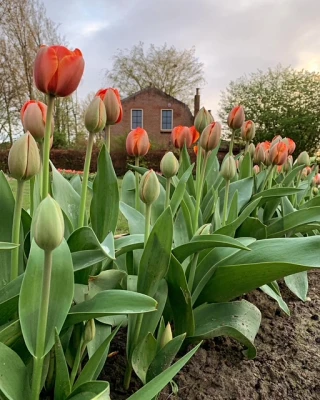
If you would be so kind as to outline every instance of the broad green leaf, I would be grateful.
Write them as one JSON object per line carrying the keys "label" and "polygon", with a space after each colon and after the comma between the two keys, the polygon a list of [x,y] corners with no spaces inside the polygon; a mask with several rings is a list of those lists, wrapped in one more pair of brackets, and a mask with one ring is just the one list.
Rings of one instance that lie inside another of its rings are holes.
{"label": "broad green leaf", "polygon": [[0,342],[0,363],[1,367],[0,380],[0,397],[2,398],[1,394],[3,394],[7,400],[24,400],[28,398],[30,389],[29,389],[27,377],[27,369],[23,362],[17,354],[11,349],[4,344]]}
{"label": "broad green leaf", "polygon": [[286,284],[291,291],[299,298],[303,301],[306,301],[308,290],[308,279],[307,270],[296,274],[293,274],[284,278]]}
{"label": "broad green leaf", "polygon": [[59,400],[64,399],[68,397],[71,391],[68,367],[66,361],[64,353],[57,330],[55,332],[55,380],[54,399]]}
{"label": "broad green leaf", "polygon": [[228,303],[210,304],[202,305],[194,310],[196,328],[193,336],[188,338],[188,342],[198,341],[204,339],[210,339],[219,336],[229,336],[235,339],[247,347],[246,355],[250,360],[256,356],[256,349],[253,343],[261,322],[261,314],[257,307],[245,300]]}
{"label": "broad green leaf", "polygon": [[89,298],[94,297],[98,293],[105,290],[115,289],[120,283],[123,278],[127,275],[124,271],[116,270],[106,270],[108,271],[103,271],[98,275],[94,276],[90,276],[88,284],[88,288]]}
{"label": "broad green leaf", "polygon": [[15,248],[18,247],[18,244],[6,242],[0,242],[0,251],[3,250],[10,250]]}
{"label": "broad green leaf", "polygon": [[64,212],[72,224],[73,228],[77,227],[78,223],[79,216],[80,202],[80,196],[74,189],[68,180],[63,177],[57,170],[52,163],[50,163],[52,171],[52,190],[54,199],[58,202],[61,208]]}
{"label": "broad green leaf", "polygon": [[252,201],[257,199],[257,198],[261,197],[260,204],[261,205],[265,203],[269,199],[275,197],[281,197],[295,194],[300,192],[302,190],[301,189],[286,187],[273,187],[273,188],[262,191],[256,194],[252,197]]}
{"label": "broad green leaf", "polygon": [[84,383],[75,389],[66,400],[110,400],[110,390],[109,383],[104,381],[92,381]]}
{"label": "broad green leaf", "polygon": [[[44,355],[48,353],[54,344],[55,340],[55,328],[60,332],[72,303],[74,287],[73,278],[73,269],[71,255],[67,244],[64,240],[60,246],[53,251],[52,256],[52,266],[48,318],[47,322]],[[25,274],[24,275],[19,301],[19,313],[22,332],[28,349],[31,354],[35,357],[37,339],[38,331],[37,333],[41,299],[44,259],[44,251],[39,248],[33,240]]]}
{"label": "broad green leaf", "polygon": [[190,351],[178,361],[159,375],[153,379],[144,386],[139,390],[126,400],[149,400],[156,396],[172,379],[183,367],[190,359],[195,353],[198,349],[202,343],[199,343],[195,348]]}
{"label": "broad green leaf", "polygon": [[[191,300],[191,296],[183,269],[178,260],[173,256],[171,256],[169,268],[166,279],[168,284],[168,297],[172,310],[175,330],[175,334],[179,335],[183,333],[187,333],[187,335],[193,335],[194,329],[194,320]],[[179,307],[176,306],[178,303]]]}
{"label": "broad green leaf", "polygon": [[[87,345],[88,354],[89,358],[93,357],[93,356],[100,346],[111,333],[111,326],[95,321],[95,335],[92,341],[90,341]],[[109,350],[109,346],[107,346],[105,350],[105,353],[102,355],[100,363],[98,363],[93,374],[93,380],[97,379],[101,372],[106,362]]]}
{"label": "broad green leaf", "polygon": [[289,316],[290,316],[290,311],[286,303],[279,294],[274,291],[269,285],[264,285],[260,287],[260,289],[272,298],[277,301],[278,304],[281,309]]}
{"label": "broad green leaf", "polygon": [[147,381],[151,381],[154,378],[160,374],[165,370],[170,367],[170,366],[177,354],[180,349],[183,342],[186,336],[185,333],[174,338],[170,341],[161,349],[158,352],[150,364],[149,368],[147,372],[147,378],[146,376]]}
{"label": "broad green leaf", "polygon": [[[184,145],[180,155],[180,165],[178,173],[179,180],[183,175],[190,167],[191,166],[190,157],[187,150],[186,146]],[[187,190],[189,195],[194,197],[195,199],[195,187],[193,177],[191,174],[187,182]]]}
{"label": "broad green leaf", "polygon": [[315,222],[320,222],[320,205],[319,207],[315,207],[299,210],[286,215],[283,217],[278,219],[267,227],[267,231],[268,237],[272,238],[277,237],[283,237],[286,233],[290,232],[291,233],[300,232],[300,228],[307,224]]}
{"label": "broad green leaf", "polygon": [[224,259],[218,263],[215,273],[202,292],[198,300],[198,304],[205,302],[222,302],[227,301],[261,286],[289,275],[315,268],[319,268],[319,261],[318,252],[320,244],[320,236],[314,236],[312,237],[286,238],[259,240],[248,246],[252,252],[239,252]]}
{"label": "broad green leaf", "polygon": [[89,360],[85,365],[83,369],[75,383],[73,388],[76,389],[81,385],[94,379],[95,373],[97,369],[105,355],[105,353],[111,342],[115,336],[118,331],[120,327],[118,327],[109,335],[99,347]]}
{"label": "broad green leaf", "polygon": [[265,225],[257,218],[248,217],[243,223],[237,231],[236,233],[236,237],[253,237],[259,240],[268,238],[267,237],[267,226]]}
{"label": "broad green leaf", "polygon": [[132,208],[135,208],[135,177],[132,171],[127,171],[123,178],[121,188],[121,202],[122,202],[126,204]]}
{"label": "broad green leaf", "polygon": [[148,239],[140,261],[138,279],[137,292],[152,296],[155,294],[159,283],[165,276],[169,266],[173,235],[173,226],[171,210],[169,206],[161,215],[152,229]]}
{"label": "broad green leaf", "polygon": [[101,245],[98,239],[93,230],[89,227],[85,226],[78,229],[74,231],[68,239],[68,245],[70,249],[73,263],[73,267],[75,271],[81,270],[89,267],[107,258],[111,259],[115,259],[113,236],[111,232]]}
{"label": "broad green leaf", "polygon": [[320,206],[320,195],[317,196],[313,198],[301,205],[300,206],[299,208],[302,209],[314,207]]}
{"label": "broad green leaf", "polygon": [[[285,197],[287,196],[281,198],[281,206],[282,216],[284,216],[290,213],[295,211],[292,204],[288,198],[289,197]],[[320,201],[319,204],[320,206]]]}
{"label": "broad green leaf", "polygon": [[114,233],[116,229],[119,211],[119,194],[117,178],[115,173],[110,155],[105,146],[103,144],[98,158],[97,169],[97,173],[93,183],[93,194],[90,209],[90,214],[91,224],[94,231],[100,242],[102,242],[110,232]]}
{"label": "broad green leaf", "polygon": [[[175,247],[179,246],[188,242],[189,242],[190,238],[192,235],[192,228],[191,217],[189,212],[186,207],[184,202],[182,200],[181,207],[176,216],[174,223],[174,229],[173,233],[174,243]],[[187,216],[187,218],[184,217]]]}
{"label": "broad green leaf", "polygon": [[148,333],[137,345],[134,349],[132,355],[132,365],[135,372],[144,385],[146,382],[148,369],[150,365],[155,357],[157,352],[157,341],[151,333]]}
{"label": "broad green leaf", "polygon": [[220,166],[219,161],[217,157],[218,145],[217,147],[210,155],[207,162],[206,175],[205,180],[207,184],[208,187],[213,187],[213,186],[219,177],[220,178],[219,172]]}
{"label": "broad green leaf", "polygon": [[206,235],[194,236],[189,243],[183,245],[175,248],[172,252],[175,257],[181,262],[185,260],[189,256],[202,250],[217,247],[232,247],[247,250],[246,246],[243,245],[237,240],[224,235],[212,234],[214,235]]}
{"label": "broad green leaf", "polygon": [[22,334],[19,320],[15,320],[8,323],[7,324],[0,327],[0,342],[3,343],[8,346],[12,347],[13,344],[20,338]]}
{"label": "broad green leaf", "polygon": [[170,205],[172,212],[173,217],[174,217],[177,211],[184,196],[184,195],[186,188],[187,181],[188,181],[192,173],[193,167],[194,169],[194,164],[192,164],[184,173],[181,177],[175,189],[172,197],[170,201]]}
{"label": "broad green leaf", "polygon": [[239,174],[239,180],[250,177],[252,176],[252,163],[251,156],[249,152],[247,152],[244,157],[242,161]]}
{"label": "broad green leaf", "polygon": [[127,220],[128,222],[130,234],[144,234],[144,231],[145,219],[143,215],[135,209],[122,202],[120,202],[120,210],[121,212]]}
{"label": "broad green leaf", "polygon": [[115,240],[116,257],[118,257],[122,254],[138,249],[143,249],[144,247],[144,235],[142,234],[133,234],[129,235],[123,236]]}
{"label": "broad green leaf", "polygon": [[228,211],[226,224],[229,224],[233,222],[238,216],[238,191],[236,190],[231,201],[229,210]]}
{"label": "broad green leaf", "polygon": [[298,165],[293,168],[284,179],[282,182],[282,186],[289,186],[293,181],[298,174],[304,167],[304,165]]}
{"label": "broad green leaf", "polygon": [[70,183],[71,185],[77,193],[81,196],[82,186],[82,184],[80,176],[77,174],[70,179]]}
{"label": "broad green leaf", "polygon": [[134,314],[155,311],[157,304],[155,300],[148,296],[142,294],[129,291],[117,290],[108,290],[99,293],[91,299],[76,305],[71,308],[64,326],[65,328],[77,323],[94,318],[111,315],[126,314]]}
{"label": "broad green leaf", "polygon": [[19,297],[21,285],[22,285],[23,275],[19,275],[17,278],[1,288],[0,291],[0,325],[4,324],[14,316],[14,314],[17,314]]}
{"label": "broad green leaf", "polygon": [[[241,210],[249,201],[252,195],[253,187],[253,177],[249,177],[251,178],[247,178],[236,181],[231,183],[229,187],[229,192],[228,209],[230,206],[230,204],[236,190],[237,192],[238,190],[238,210]],[[225,187],[219,192],[220,206],[220,211],[222,214],[224,201],[225,193]]]}

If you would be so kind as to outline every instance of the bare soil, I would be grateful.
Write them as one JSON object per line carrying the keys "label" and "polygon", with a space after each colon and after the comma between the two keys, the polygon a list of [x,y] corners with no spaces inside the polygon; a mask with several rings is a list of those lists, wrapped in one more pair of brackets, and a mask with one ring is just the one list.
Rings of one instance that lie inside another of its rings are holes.
{"label": "bare soil", "polygon": [[[242,353],[243,347],[233,340],[228,338],[218,338],[205,342],[195,355],[174,380],[179,389],[176,395],[172,394],[171,387],[167,387],[159,397],[159,400],[175,399],[192,400],[310,400],[320,400],[320,273],[312,272],[309,276],[309,294],[310,300],[304,303],[293,295],[285,286],[281,285],[284,300],[288,303],[291,313],[290,318],[281,312],[276,303],[263,293],[257,290],[244,297],[255,304],[262,312],[262,324],[255,341],[258,353],[254,360],[247,360]],[[120,400],[127,399],[140,385],[138,379],[133,378],[131,392],[125,392],[122,388],[122,383],[125,367],[125,332],[122,332],[113,342],[111,350],[119,352],[113,357],[109,358],[105,368],[100,378],[109,381],[111,386],[112,400]]]}

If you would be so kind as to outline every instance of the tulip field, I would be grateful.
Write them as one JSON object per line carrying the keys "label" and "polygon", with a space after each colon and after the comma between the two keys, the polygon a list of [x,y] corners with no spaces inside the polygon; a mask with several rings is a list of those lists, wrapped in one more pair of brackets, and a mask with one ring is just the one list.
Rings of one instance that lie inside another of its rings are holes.
{"label": "tulip field", "polygon": [[[1,271],[0,288],[0,398],[11,400],[70,400],[111,399],[148,400],[174,397],[184,399],[217,398],[212,384],[201,394],[202,375],[207,372],[198,357],[221,336],[237,344],[233,350],[236,355],[244,354],[235,369],[245,365],[253,369],[255,358],[259,359],[259,331],[262,318],[272,310],[279,318],[278,327],[285,326],[293,295],[298,308],[305,301],[313,302],[308,293],[308,271],[320,268],[320,177],[316,160],[305,151],[295,155],[295,141],[278,135],[270,142],[254,143],[256,121],[246,121],[244,107],[236,104],[224,123],[230,131],[229,151],[220,164],[218,157],[222,127],[204,107],[194,118],[194,127],[175,126],[170,136],[177,152],[164,152],[158,172],[142,167],[141,158],[151,150],[147,131],[139,127],[131,131],[126,138],[126,151],[135,160],[119,183],[109,154],[113,126],[121,121],[123,114],[120,95],[115,88],[99,89],[86,111],[84,121],[88,133],[86,157],[82,172],[67,176],[49,161],[54,131],[53,117],[56,97],[67,97],[77,89],[86,65],[80,50],[71,51],[63,46],[41,46],[34,63],[34,84],[47,98],[47,104],[32,99],[22,105],[21,118],[25,133],[13,143],[8,158],[9,178],[0,173],[0,211],[1,215],[0,244]],[[188,393],[175,384],[176,376],[185,365],[201,371],[195,383],[197,393]],[[89,174],[93,144],[101,131],[103,138],[95,176]],[[239,389],[227,398],[276,398],[274,394],[258,397],[259,385],[255,384],[254,394],[246,394]],[[125,346],[125,368],[119,367],[117,354],[112,350],[120,337]],[[299,347],[294,335],[278,328],[277,336],[284,348],[288,339]],[[239,136],[244,143],[239,154],[234,155],[234,142]],[[259,310],[256,289],[269,299]],[[192,165],[187,149],[193,147],[197,161]],[[233,375],[222,366],[214,371],[219,381],[222,372]],[[221,350],[215,356],[214,348],[210,357],[221,357]],[[113,371],[106,372],[111,362]]]}

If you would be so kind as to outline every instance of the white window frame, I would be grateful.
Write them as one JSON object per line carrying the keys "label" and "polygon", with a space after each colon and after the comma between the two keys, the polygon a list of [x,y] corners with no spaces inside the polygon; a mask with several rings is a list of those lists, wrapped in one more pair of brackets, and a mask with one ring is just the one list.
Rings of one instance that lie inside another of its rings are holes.
{"label": "white window frame", "polygon": [[[167,108],[169,109],[161,109],[160,114],[160,128],[161,132],[171,132],[173,128],[173,111],[172,107],[171,109]],[[171,111],[172,115],[172,125],[171,129],[163,129],[162,126],[162,112],[164,111]]]}
{"label": "white window frame", "polygon": [[132,114],[133,114],[132,112],[135,111],[141,111],[142,113],[142,123],[140,127],[143,128],[143,109],[133,108],[135,109],[131,109],[130,126],[131,124],[131,130],[132,130],[137,128],[133,128],[133,123]]}

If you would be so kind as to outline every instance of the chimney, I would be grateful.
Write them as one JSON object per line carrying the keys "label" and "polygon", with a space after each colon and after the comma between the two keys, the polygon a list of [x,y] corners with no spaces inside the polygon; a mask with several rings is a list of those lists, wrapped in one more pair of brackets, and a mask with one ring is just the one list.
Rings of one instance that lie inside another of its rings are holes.
{"label": "chimney", "polygon": [[200,89],[198,88],[196,88],[196,93],[194,97],[194,118],[198,112],[200,108]]}

